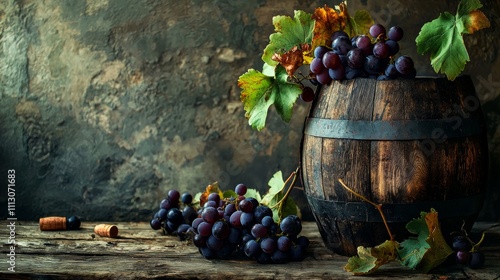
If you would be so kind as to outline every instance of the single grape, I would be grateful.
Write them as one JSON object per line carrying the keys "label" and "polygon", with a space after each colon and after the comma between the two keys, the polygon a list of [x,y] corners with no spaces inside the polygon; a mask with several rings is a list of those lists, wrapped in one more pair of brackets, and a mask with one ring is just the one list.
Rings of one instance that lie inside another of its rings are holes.
{"label": "single grape", "polygon": [[364,35],[360,35],[362,36],[358,36],[356,43],[357,48],[361,49],[365,49],[369,48],[371,44],[371,40],[368,36]]}
{"label": "single grape", "polygon": [[301,222],[299,218],[295,215],[289,215],[282,220],[280,226],[281,231],[286,234],[291,235],[298,235],[302,229]]}
{"label": "single grape", "polygon": [[76,230],[80,229],[81,222],[79,218],[78,217],[73,215],[67,218],[67,230]]}
{"label": "single grape", "polygon": [[465,251],[457,251],[456,254],[456,260],[458,264],[466,265],[469,264],[469,263],[471,259],[471,255],[469,252]]}
{"label": "single grape", "polygon": [[273,213],[272,211],[269,207],[264,205],[261,205],[254,209],[254,215],[256,223],[261,223],[263,218],[267,216],[273,217]]}
{"label": "single grape", "polygon": [[167,195],[171,202],[178,202],[180,198],[180,194],[179,191],[175,190],[170,190]]}
{"label": "single grape", "polygon": [[398,72],[404,75],[406,74],[410,74],[412,70],[413,68],[414,70],[414,65],[413,61],[410,57],[406,56],[401,56],[396,59],[395,63],[394,63]]}
{"label": "single grape", "polygon": [[330,79],[337,80],[343,80],[345,77],[345,67],[342,65],[341,65],[335,69],[330,69],[328,70],[328,74],[330,78]]}
{"label": "single grape", "polygon": [[401,27],[397,26],[393,26],[389,29],[388,33],[388,37],[390,40],[399,41],[403,38],[404,34],[403,30]]}
{"label": "single grape", "polygon": [[258,200],[252,197],[247,197],[249,198],[245,198],[252,202],[253,206],[253,209],[255,209],[259,206],[259,202],[257,201]]}
{"label": "single grape", "polygon": [[392,40],[387,40],[385,43],[386,46],[388,50],[388,54],[389,56],[393,56],[399,52],[399,45],[396,41]]}
{"label": "single grape", "polygon": [[261,223],[268,228],[269,228],[273,225],[275,224],[274,221],[273,217],[271,216],[266,216],[262,218]]}
{"label": "single grape", "polygon": [[349,38],[348,34],[346,32],[339,30],[340,31],[336,31],[332,34],[331,39],[333,41],[339,37],[344,37]]}
{"label": "single grape", "polygon": [[301,93],[300,96],[301,100],[302,100],[305,102],[312,102],[314,99],[315,94],[313,89],[311,87],[307,87],[307,86],[303,88]]}
{"label": "single grape", "polygon": [[316,78],[319,83],[323,85],[325,85],[329,84],[332,80],[331,76],[329,74],[330,71],[334,69],[327,69],[329,70],[324,69],[326,70],[318,74],[316,74]]}
{"label": "single grape", "polygon": [[349,80],[352,79],[365,76],[364,75],[364,73],[362,69],[361,68],[357,68],[345,67],[345,79]]}
{"label": "single grape", "polygon": [[325,68],[331,69],[335,69],[341,62],[338,54],[332,51],[329,51],[325,53],[322,59],[323,64]]}
{"label": "single grape", "polygon": [[457,236],[453,239],[452,243],[452,247],[454,251],[464,251],[468,252],[470,251],[472,247],[471,243],[466,237],[462,236]]}
{"label": "single grape", "polygon": [[254,240],[250,240],[246,242],[244,246],[244,251],[245,255],[251,258],[255,258],[259,256],[261,252],[260,244],[259,244]]}
{"label": "single grape", "polygon": [[317,58],[321,59],[325,53],[329,51],[329,49],[327,47],[323,46],[319,46],[315,48],[314,53],[314,57]]}
{"label": "single grape", "polygon": [[347,62],[349,67],[354,68],[359,68],[363,66],[364,62],[365,56],[362,50],[358,48],[357,48],[350,50],[347,54]]}
{"label": "single grape", "polygon": [[284,252],[280,250],[275,250],[271,255],[271,259],[272,259],[274,263],[275,263],[281,264],[289,262],[290,256],[287,252]]}
{"label": "single grape", "polygon": [[182,212],[177,208],[173,208],[169,210],[168,209],[167,220],[170,222],[176,225],[180,225],[180,224],[184,223],[184,218]]}
{"label": "single grape", "polygon": [[357,40],[359,36],[360,35],[355,35],[357,36],[353,36],[351,39],[351,45],[353,48],[357,48]]}
{"label": "single grape", "polygon": [[298,245],[305,249],[309,246],[310,242],[309,238],[308,238],[305,236],[299,236],[296,242],[297,246]]}
{"label": "single grape", "polygon": [[400,74],[397,70],[394,64],[389,64],[386,68],[384,72],[385,76],[386,76],[393,79],[398,77]]}
{"label": "single grape", "polygon": [[272,254],[267,253],[263,252],[261,252],[259,256],[256,259],[258,263],[263,264],[269,264],[273,263],[273,261],[271,257]]}
{"label": "single grape", "polygon": [[187,224],[180,224],[175,233],[179,238],[181,241],[186,240],[188,236],[188,232],[189,232],[191,228],[191,232],[192,231],[192,227]]}
{"label": "single grape", "polygon": [[484,255],[480,252],[472,252],[471,254],[469,266],[470,268],[475,269],[482,267],[484,265],[485,259]]}
{"label": "single grape", "polygon": [[212,227],[212,234],[215,238],[220,239],[225,239],[229,236],[230,232],[230,226],[224,221],[216,221]]}
{"label": "single grape", "polygon": [[171,222],[167,220],[163,225],[164,230],[169,234],[171,234],[176,231],[179,225]]}
{"label": "single grape", "polygon": [[207,198],[208,201],[213,201],[215,202],[218,207],[220,202],[220,197],[218,193],[210,193]]}
{"label": "single grape", "polygon": [[292,242],[290,238],[287,236],[280,236],[277,241],[277,245],[278,249],[285,252],[290,250],[292,246]]}
{"label": "single grape", "polygon": [[271,254],[277,249],[277,245],[275,240],[269,237],[266,237],[260,240],[260,246],[263,252]]}
{"label": "single grape", "polygon": [[347,54],[348,51],[352,49],[352,45],[350,39],[346,36],[339,36],[333,41],[332,45],[332,49],[339,54]]}
{"label": "single grape", "polygon": [[376,38],[382,35],[385,36],[386,30],[384,26],[380,24],[375,24],[370,27],[369,32],[372,37]]}
{"label": "single grape", "polygon": [[389,53],[389,49],[385,42],[378,42],[374,45],[373,50],[373,54],[377,57],[381,58],[385,58],[388,57]]}
{"label": "single grape", "polygon": [[171,208],[171,204],[169,199],[168,198],[164,198],[160,203],[160,208],[162,208],[168,210]]}
{"label": "single grape", "polygon": [[235,204],[231,203],[225,206],[224,211],[226,216],[230,216],[232,214],[236,211],[236,208]]}
{"label": "single grape", "polygon": [[384,60],[373,55],[370,55],[365,58],[364,70],[369,74],[372,75],[377,75],[382,72],[387,64],[387,61]]}
{"label": "single grape", "polygon": [[261,224],[255,224],[251,229],[251,234],[256,238],[261,238],[266,236],[267,234],[267,228]]}
{"label": "single grape", "polygon": [[290,256],[292,261],[302,261],[305,257],[305,250],[303,247],[296,245],[297,246],[292,246],[292,248],[290,250]]}
{"label": "single grape", "polygon": [[207,247],[200,247],[199,250],[201,255],[205,257],[207,259],[213,259],[217,257],[216,251],[213,250]]}
{"label": "single grape", "polygon": [[216,250],[216,254],[219,259],[226,260],[230,259],[232,254],[235,249],[235,248],[234,244],[228,243],[224,243],[222,247],[222,248],[217,251]]}
{"label": "single grape", "polygon": [[191,204],[193,199],[193,197],[190,193],[186,192],[184,192],[181,196],[181,202],[187,205],[187,204]]}
{"label": "single grape", "polygon": [[240,217],[240,222],[242,227],[249,227],[253,226],[254,222],[254,215],[253,213],[243,212],[242,213]]}
{"label": "single grape", "polygon": [[245,198],[244,200],[240,201],[238,206],[241,211],[248,213],[252,212],[254,208],[253,208],[254,206],[252,202],[249,198]]}
{"label": "single grape", "polygon": [[230,243],[235,244],[239,244],[241,240],[242,236],[242,231],[239,229],[238,228],[230,227],[230,231],[229,235],[227,239]]}
{"label": "single grape", "polygon": [[206,241],[206,246],[210,249],[216,251],[220,250],[224,244],[224,240],[219,239],[214,236],[215,235],[210,235]]}
{"label": "single grape", "polygon": [[240,228],[242,226],[240,221],[242,212],[241,210],[238,210],[231,214],[230,218],[230,222],[231,226],[238,228]]}
{"label": "single grape", "polygon": [[208,237],[207,236],[211,235],[212,231],[212,224],[208,223],[204,221],[199,224],[197,228],[198,234],[201,234],[199,235]]}
{"label": "single grape", "polygon": [[321,58],[314,58],[311,62],[310,67],[310,71],[315,74],[318,74],[325,70],[325,67]]}
{"label": "single grape", "polygon": [[235,190],[236,194],[243,196],[247,193],[247,186],[245,184],[241,184],[241,183],[237,185],[236,184]]}
{"label": "single grape", "polygon": [[207,237],[199,234],[195,234],[193,238],[193,244],[197,247],[205,247],[206,245],[206,241]]}
{"label": "single grape", "polygon": [[159,230],[161,227],[161,221],[159,219],[155,218],[150,221],[150,225],[153,230]]}
{"label": "single grape", "polygon": [[196,219],[198,215],[196,210],[194,207],[190,206],[185,206],[182,211],[182,215],[184,219],[184,222],[191,225],[195,218]]}
{"label": "single grape", "polygon": [[213,207],[204,207],[201,213],[201,216],[205,222],[207,222],[211,224],[215,223],[215,221],[219,218],[219,214],[217,209]]}
{"label": "single grape", "polygon": [[198,227],[201,222],[203,222],[203,219],[199,217],[198,217],[196,218],[195,218],[191,224],[191,225],[196,232],[198,232]]}
{"label": "single grape", "polygon": [[157,212],[157,216],[160,221],[165,221],[167,219],[169,210],[167,210],[163,208],[162,208]]}

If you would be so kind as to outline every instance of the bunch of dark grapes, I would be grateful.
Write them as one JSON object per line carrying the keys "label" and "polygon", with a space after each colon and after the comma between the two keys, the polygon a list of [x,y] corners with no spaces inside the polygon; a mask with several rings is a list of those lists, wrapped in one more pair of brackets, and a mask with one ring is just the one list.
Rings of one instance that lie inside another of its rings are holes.
{"label": "bunch of dark grapes", "polygon": [[153,218],[150,223],[151,228],[155,230],[163,229],[164,233],[167,234],[177,235],[182,241],[187,237],[188,231],[193,220],[197,218],[198,212],[196,208],[191,205],[193,197],[190,193],[186,192],[181,195],[177,190],[170,190],[167,195],[160,203],[159,210],[155,213]]}
{"label": "bunch of dark grapes", "polygon": [[[378,24],[373,24],[369,30],[370,36],[366,35],[359,35],[349,38],[348,34],[343,31],[337,31],[331,36],[332,46],[319,46],[314,49],[314,57],[310,65],[310,70],[313,77],[312,82],[324,85],[329,83],[333,80],[348,80],[358,78],[373,78],[379,80],[387,80],[399,78],[414,78],[416,74],[413,60],[408,56],[403,55],[396,58],[396,56],[399,52],[399,42],[403,37],[404,33],[401,27],[395,26],[391,27],[387,33],[384,25]],[[303,90],[301,97],[304,101],[312,101],[314,97],[312,89],[306,86]]]}
{"label": "bunch of dark grapes", "polygon": [[485,259],[484,254],[476,250],[477,246],[473,246],[473,242],[465,235],[458,235],[453,240],[452,247],[455,252],[456,260],[457,263],[463,265],[468,265],[470,268],[475,269],[482,267],[484,265]]}
{"label": "bunch of dark grapes", "polygon": [[199,252],[207,259],[227,259],[241,257],[254,259],[261,263],[285,263],[291,261],[301,261],[305,256],[305,252],[309,244],[309,239],[304,236],[299,236],[302,226],[300,219],[296,215],[291,215],[284,218],[279,225],[273,220],[273,212],[269,207],[259,204],[255,198],[245,197],[247,186],[240,184],[234,188],[238,198],[223,199],[216,193],[211,193],[202,207],[200,215],[192,222],[193,244],[199,248]]}

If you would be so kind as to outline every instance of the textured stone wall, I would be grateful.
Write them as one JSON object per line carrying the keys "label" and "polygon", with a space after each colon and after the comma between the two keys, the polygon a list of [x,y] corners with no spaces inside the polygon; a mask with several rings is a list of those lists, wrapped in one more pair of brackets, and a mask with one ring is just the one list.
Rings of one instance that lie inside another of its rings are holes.
{"label": "textured stone wall", "polygon": [[[28,1],[0,1],[0,170],[0,174],[7,174],[6,169],[15,169],[17,176],[17,218],[36,219],[41,216],[77,214],[86,220],[148,220],[167,190],[174,188],[195,193],[214,181],[219,181],[225,190],[241,182],[265,192],[269,178],[279,169],[288,174],[298,166],[302,125],[309,105],[299,102],[290,125],[283,123],[274,111],[269,115],[267,128],[260,132],[253,131],[247,124],[239,97],[236,79],[250,67],[261,69],[260,55],[273,29],[271,17],[278,14],[292,15],[294,9],[312,10],[324,3],[320,1],[201,1],[120,0]],[[488,118],[492,169],[500,168],[500,77],[494,73],[500,68],[497,50],[498,40],[499,8],[495,1],[483,1],[489,8],[484,10],[492,20],[493,27],[467,42],[473,49],[467,72],[472,75]],[[408,37],[415,37],[422,23],[437,16],[438,12],[428,12],[428,6],[454,10],[455,1],[414,1],[410,4],[393,1],[352,1],[350,9],[366,8],[387,25],[396,22],[405,28]],[[500,212],[494,205],[500,200],[498,187],[500,180],[493,174],[489,186],[490,190],[489,203],[485,208],[484,218],[499,218]],[[406,47],[402,51],[416,57],[412,38],[404,42]],[[297,190],[293,194],[307,213],[307,206],[301,192]],[[418,65],[420,73],[427,73],[431,69],[423,63]],[[0,202],[3,206],[7,199],[2,193]]]}

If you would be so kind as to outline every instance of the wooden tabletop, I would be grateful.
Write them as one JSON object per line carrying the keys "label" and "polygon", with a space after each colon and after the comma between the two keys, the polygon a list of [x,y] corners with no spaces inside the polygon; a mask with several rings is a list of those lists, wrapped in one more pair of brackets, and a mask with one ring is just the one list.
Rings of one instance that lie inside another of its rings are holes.
{"label": "wooden tabletop", "polygon": [[[8,260],[11,246],[8,242],[10,231],[7,221],[3,221],[0,230],[0,237],[2,242],[0,279],[163,279],[390,279],[500,279],[500,227],[494,227],[489,230],[483,248],[486,260],[485,267],[476,270],[456,265],[439,268],[426,275],[403,267],[395,262],[381,267],[377,273],[365,278],[357,277],[343,270],[348,258],[334,254],[324,247],[318,230],[314,222],[303,222],[303,230],[301,234],[310,238],[311,242],[306,259],[300,262],[292,262],[285,264],[260,264],[252,260],[207,260],[202,257],[195,246],[174,236],[163,236],[160,231],[153,231],[147,223],[111,223],[119,227],[119,235],[116,239],[97,236],[93,233],[94,226],[99,222],[83,222],[80,230],[72,231],[40,231],[38,222],[16,221],[15,228],[15,272],[10,272]],[[483,230],[493,225],[487,223],[476,223],[475,231]]]}

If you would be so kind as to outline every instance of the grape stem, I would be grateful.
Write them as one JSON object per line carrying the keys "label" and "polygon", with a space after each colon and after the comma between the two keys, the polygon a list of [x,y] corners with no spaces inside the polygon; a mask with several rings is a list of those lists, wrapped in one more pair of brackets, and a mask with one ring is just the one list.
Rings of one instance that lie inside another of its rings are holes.
{"label": "grape stem", "polygon": [[292,180],[292,181],[290,185],[282,199],[281,199],[274,205],[269,207],[272,208],[279,207],[278,210],[280,221],[282,215],[283,207],[286,201],[292,190],[297,178],[297,175],[300,169],[300,166],[298,166],[295,171],[293,171],[290,175],[285,181],[283,187],[284,189],[290,180]]}
{"label": "grape stem", "polygon": [[362,200],[372,205],[377,209],[380,214],[382,219],[390,238],[390,241],[394,241],[394,238],[391,232],[384,214],[382,210],[382,204],[377,204],[368,199],[364,196],[360,194],[359,194],[350,188],[344,183],[342,179],[338,179],[338,180],[343,187],[351,193]]}

